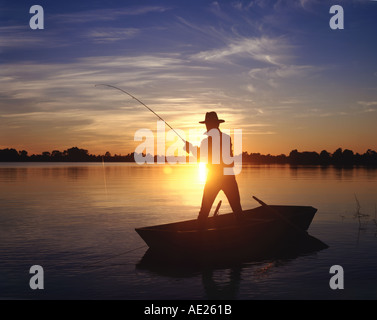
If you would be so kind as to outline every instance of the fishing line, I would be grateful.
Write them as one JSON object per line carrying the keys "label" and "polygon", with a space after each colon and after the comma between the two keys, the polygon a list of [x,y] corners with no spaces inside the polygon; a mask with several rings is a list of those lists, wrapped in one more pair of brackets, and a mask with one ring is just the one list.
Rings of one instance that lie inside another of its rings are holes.
{"label": "fishing line", "polygon": [[172,127],[161,117],[149,107],[144,103],[140,100],[131,94],[124,90],[118,87],[112,85],[106,84],[97,84],[94,86],[106,86],[120,91],[129,96],[137,101],[145,107],[161,120],[181,139],[185,144],[186,142],[186,140],[181,137],[176,130]]}

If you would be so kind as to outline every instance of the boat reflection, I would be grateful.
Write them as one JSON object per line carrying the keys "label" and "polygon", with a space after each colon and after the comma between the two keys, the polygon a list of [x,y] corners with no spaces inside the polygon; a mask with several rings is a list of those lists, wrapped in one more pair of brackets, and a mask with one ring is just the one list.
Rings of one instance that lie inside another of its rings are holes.
{"label": "boat reflection", "polygon": [[159,251],[148,249],[140,261],[137,264],[135,268],[162,276],[174,278],[186,278],[201,275],[203,287],[206,293],[207,299],[236,299],[242,277],[242,272],[244,268],[249,270],[252,265],[254,279],[261,279],[267,276],[273,269],[281,267],[302,256],[314,255],[327,248],[320,240],[302,245],[298,243],[291,246],[289,250],[285,250],[278,252],[265,252],[265,254],[256,256],[244,254],[239,256],[230,254],[212,255],[184,256],[180,255],[164,254]]}
{"label": "boat reflection", "polygon": [[289,245],[285,244],[283,251],[279,245],[280,250],[272,250],[261,253],[255,254],[255,251],[245,252],[229,252],[225,251],[221,254],[217,253],[213,254],[198,254],[197,256],[191,255],[173,254],[169,252],[166,253],[148,248],[141,260],[137,263],[136,267],[140,269],[148,270],[162,275],[176,277],[183,277],[190,276],[209,269],[215,269],[228,268],[245,264],[269,261],[288,261],[303,256],[314,254],[320,251],[328,248],[328,246],[318,239],[310,236],[315,241],[290,243]]}

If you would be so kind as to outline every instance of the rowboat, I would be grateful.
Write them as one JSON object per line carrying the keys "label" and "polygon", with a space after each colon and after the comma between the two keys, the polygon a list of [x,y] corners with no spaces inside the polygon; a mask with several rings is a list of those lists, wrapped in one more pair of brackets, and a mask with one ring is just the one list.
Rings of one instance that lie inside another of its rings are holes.
{"label": "rowboat", "polygon": [[240,218],[233,213],[224,214],[207,218],[206,225],[199,224],[197,219],[140,228],[135,229],[152,251],[169,255],[183,255],[188,256],[226,254],[240,255],[245,253],[256,255],[263,255],[267,252],[272,253],[309,245],[322,247],[327,246],[319,240],[306,233],[318,209],[309,206],[263,205],[243,212]]}

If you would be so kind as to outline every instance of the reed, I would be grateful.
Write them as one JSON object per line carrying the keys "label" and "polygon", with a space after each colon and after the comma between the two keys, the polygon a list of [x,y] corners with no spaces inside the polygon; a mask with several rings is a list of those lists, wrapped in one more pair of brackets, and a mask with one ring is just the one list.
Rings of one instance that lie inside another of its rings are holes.
{"label": "reed", "polygon": [[364,225],[368,223],[366,222],[369,222],[364,220],[370,216],[369,214],[365,214],[361,212],[361,205],[355,193],[354,198],[355,196],[356,206],[356,210],[353,216],[353,218],[358,220],[359,226],[359,230],[361,230],[365,229]]}

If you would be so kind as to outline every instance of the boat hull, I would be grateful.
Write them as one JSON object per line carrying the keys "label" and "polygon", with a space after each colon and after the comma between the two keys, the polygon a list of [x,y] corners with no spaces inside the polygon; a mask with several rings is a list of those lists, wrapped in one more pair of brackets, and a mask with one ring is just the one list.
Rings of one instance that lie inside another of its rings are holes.
{"label": "boat hull", "polygon": [[244,211],[241,219],[237,219],[233,213],[208,218],[205,225],[200,225],[197,219],[136,229],[136,231],[151,249],[165,254],[195,255],[202,254],[233,254],[238,256],[242,253],[257,255],[268,252],[281,251],[291,247],[307,239],[302,235],[307,235],[306,231],[309,227],[317,210],[313,207],[293,206],[271,206],[267,208],[263,206]]}

